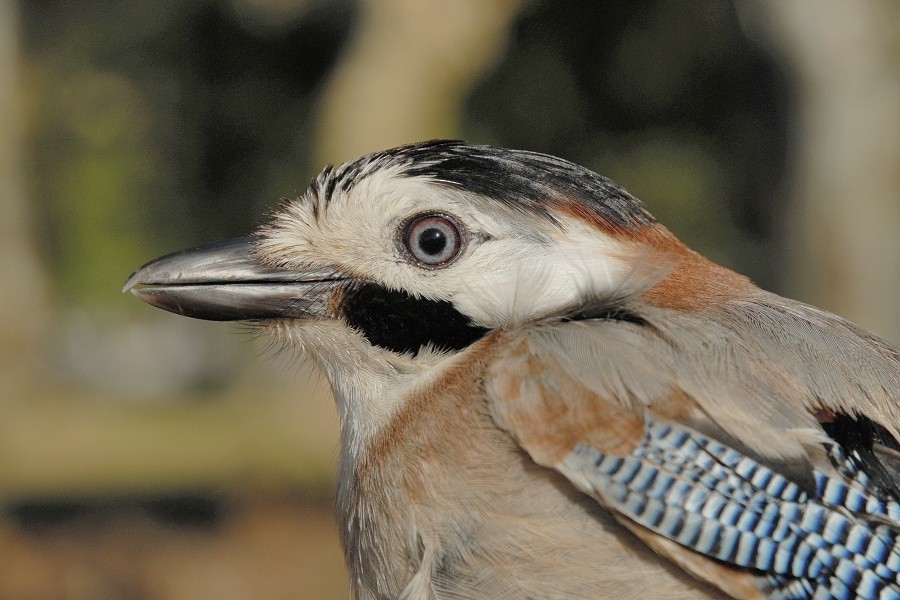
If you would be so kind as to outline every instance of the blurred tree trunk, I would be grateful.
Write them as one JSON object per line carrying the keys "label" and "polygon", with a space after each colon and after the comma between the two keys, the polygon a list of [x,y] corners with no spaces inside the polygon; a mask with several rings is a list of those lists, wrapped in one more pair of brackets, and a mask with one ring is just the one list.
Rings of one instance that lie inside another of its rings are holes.
{"label": "blurred tree trunk", "polygon": [[[764,37],[770,37],[795,77],[799,90],[799,120],[795,134],[795,209],[786,221],[786,236],[792,256],[788,284],[793,295],[835,311],[896,343],[900,342],[900,26],[900,3],[893,0],[823,0],[816,2],[769,0],[762,20]],[[742,6],[747,12],[754,10],[752,2]]]}
{"label": "blurred tree trunk", "polygon": [[0,246],[0,308],[0,402],[19,393],[38,380],[39,361],[41,340],[47,328],[48,313],[44,293],[44,281],[36,255],[28,215],[28,207],[22,187],[22,160],[23,112],[19,105],[19,93],[18,14],[14,0],[0,0],[0,124]]}
{"label": "blurred tree trunk", "polygon": [[437,137],[458,136],[461,104],[475,82],[501,53],[506,44],[510,25],[523,0],[365,0],[362,4],[363,14],[356,35],[332,76],[322,97],[316,144],[319,163],[336,163],[369,152],[408,142]]}

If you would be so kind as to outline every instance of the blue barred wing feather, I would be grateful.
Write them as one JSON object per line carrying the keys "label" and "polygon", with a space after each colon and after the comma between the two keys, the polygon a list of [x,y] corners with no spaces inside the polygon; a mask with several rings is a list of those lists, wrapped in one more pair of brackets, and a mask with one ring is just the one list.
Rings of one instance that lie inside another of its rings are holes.
{"label": "blue barred wing feather", "polygon": [[776,472],[733,449],[684,426],[648,417],[642,440],[628,456],[605,454],[593,446],[580,444],[563,460],[562,471],[572,473],[610,508],[639,525],[690,550],[726,564],[755,572],[761,579],[763,589],[769,597],[779,599],[900,599],[900,506],[895,500],[875,495],[864,474],[852,468],[852,463],[836,445],[830,453],[839,471],[850,473],[842,478],[814,471],[815,490],[806,491]]}

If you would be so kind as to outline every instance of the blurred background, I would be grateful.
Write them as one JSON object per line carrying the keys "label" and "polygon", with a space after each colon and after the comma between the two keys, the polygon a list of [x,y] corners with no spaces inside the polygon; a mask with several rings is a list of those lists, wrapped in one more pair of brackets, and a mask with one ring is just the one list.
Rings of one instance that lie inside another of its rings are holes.
{"label": "blurred background", "polygon": [[118,0],[102,2],[0,0],[0,439],[0,599],[138,599],[347,598],[348,591],[331,511],[337,425],[326,381],[297,357],[271,350],[268,340],[241,326],[195,322],[153,309],[118,291],[128,274],[145,261],[174,249],[247,233],[283,198],[299,194],[322,166],[400,143],[440,136],[553,153],[610,176],[646,202],[655,214],[688,244],[772,290],[829,308],[898,344],[900,324],[900,4],[892,0],[614,1],[529,0]]}

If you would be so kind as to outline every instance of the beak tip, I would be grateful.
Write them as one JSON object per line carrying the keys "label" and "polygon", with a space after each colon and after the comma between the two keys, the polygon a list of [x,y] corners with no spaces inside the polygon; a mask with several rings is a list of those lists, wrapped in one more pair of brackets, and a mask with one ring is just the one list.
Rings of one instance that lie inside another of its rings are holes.
{"label": "beak tip", "polygon": [[141,271],[140,269],[131,274],[126,280],[123,285],[121,292],[124,293],[130,291],[133,293],[137,290],[132,289],[139,283],[139,275]]}

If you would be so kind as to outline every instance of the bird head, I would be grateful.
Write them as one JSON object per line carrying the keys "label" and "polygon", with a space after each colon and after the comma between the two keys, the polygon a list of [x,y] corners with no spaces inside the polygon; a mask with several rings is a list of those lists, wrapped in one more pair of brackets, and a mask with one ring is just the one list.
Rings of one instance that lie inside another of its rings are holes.
{"label": "bird head", "polygon": [[148,263],[129,278],[124,287],[150,304],[179,314],[204,319],[253,321],[283,333],[290,344],[305,347],[318,361],[341,396],[389,377],[397,378],[426,370],[442,359],[462,351],[491,331],[506,330],[544,319],[574,319],[584,315],[640,319],[641,304],[689,308],[715,301],[718,296],[739,293],[747,284],[743,278],[709,263],[685,247],[650,215],[640,202],[610,180],[564,160],[541,154],[440,140],[407,145],[369,155],[322,172],[302,196],[286,201],[253,236],[178,252]]}

